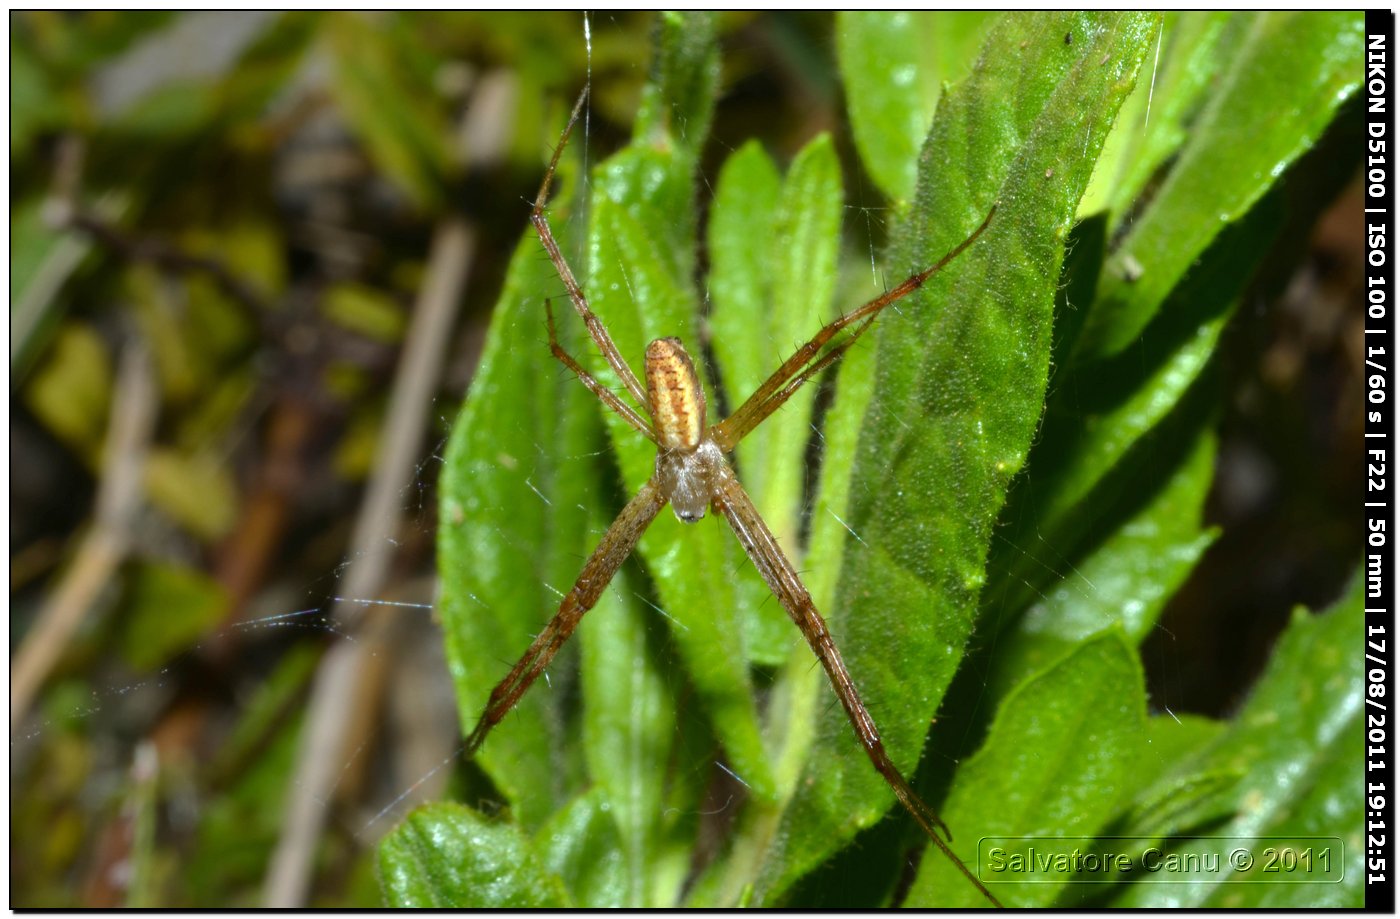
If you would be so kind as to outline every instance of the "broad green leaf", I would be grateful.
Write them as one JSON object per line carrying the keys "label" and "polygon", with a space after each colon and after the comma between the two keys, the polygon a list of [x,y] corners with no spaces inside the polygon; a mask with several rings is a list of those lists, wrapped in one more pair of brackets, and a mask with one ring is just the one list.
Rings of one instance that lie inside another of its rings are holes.
{"label": "broad green leaf", "polygon": [[1237,47],[1238,33],[1248,26],[1249,15],[1218,11],[1168,11],[1142,78],[1123,107],[1096,166],[1095,174],[1081,204],[1081,217],[1106,209],[1111,213],[1115,226],[1160,167],[1175,153],[1186,139],[1190,120],[1197,114],[1216,75]]}
{"label": "broad green leaf", "polygon": [[[1209,821],[1229,816],[1212,803],[1219,800],[1219,792],[1238,780],[1239,773],[1227,770],[1200,773],[1187,779],[1160,781],[1184,760],[1220,738],[1227,725],[1201,716],[1168,714],[1149,717],[1140,750],[1141,756],[1133,771],[1133,784],[1138,790],[1132,806],[1102,831],[1099,844],[1105,850],[1138,859],[1149,846],[1160,846],[1163,837],[1209,825]],[[1063,891],[1056,906],[1079,906],[1096,904],[1119,891],[1109,883],[1094,885],[1092,875],[1081,878]]]}
{"label": "broad green leaf", "polygon": [[[1188,757],[1194,755],[1207,745],[1216,741],[1227,725],[1223,722],[1197,715],[1176,715],[1168,713],[1152,715],[1148,721],[1143,759],[1135,776],[1138,783],[1145,788],[1153,785],[1156,779]],[[1140,813],[1132,818],[1141,822],[1150,819],[1142,814],[1163,803],[1140,795],[1138,805],[1134,808]]]}
{"label": "broad green leaf", "polygon": [[[1364,905],[1365,892],[1366,828],[1357,816],[1366,810],[1365,787],[1359,777],[1360,765],[1357,751],[1363,747],[1365,727],[1359,711],[1333,741],[1318,752],[1311,769],[1312,786],[1289,805],[1289,814],[1270,826],[1268,835],[1316,840],[1317,870],[1322,868],[1319,851],[1324,844],[1341,864],[1331,866],[1330,876],[1342,875],[1340,883],[1304,884],[1263,883],[1219,886],[1204,903],[1207,908],[1234,909],[1356,909]],[[1266,882],[1276,880],[1265,875]]]}
{"label": "broad green leaf", "polygon": [[[1106,359],[1090,360],[1075,352],[1074,337],[1086,314],[1090,322],[1106,302],[1095,298],[1090,273],[1096,274],[1097,246],[1083,245],[1071,259],[1055,359],[1060,368],[1031,464],[1037,473],[1020,484],[1008,512],[992,567],[1000,583],[988,594],[988,605],[1001,605],[1000,616],[1016,613],[1039,592],[1053,588],[1061,559],[1076,555],[1085,541],[1091,546],[1128,509],[1141,502],[1143,470],[1160,469],[1164,455],[1175,455],[1194,434],[1200,414],[1209,412],[1214,383],[1204,375],[1226,320],[1259,273],[1290,257],[1292,242],[1329,198],[1325,190],[1351,173],[1345,157],[1339,158],[1331,140],[1294,165],[1295,176],[1279,182],[1240,219],[1225,228],[1176,287],[1133,349]],[[1086,229],[1099,221],[1080,225],[1079,243],[1090,243]]]}
{"label": "broad green leaf", "polygon": [[[1178,467],[1164,476],[1161,486],[1145,475],[1143,482],[1152,498],[1083,558],[1059,556],[1055,569],[1060,574],[1009,631],[1001,635],[985,692],[995,699],[1021,675],[1039,668],[1077,642],[1117,624],[1132,642],[1139,643],[1149,634],[1165,605],[1215,537],[1200,521],[1214,472],[1215,438],[1202,433]],[[987,603],[1006,616],[1012,612],[1001,607],[1001,591],[990,590]]]}
{"label": "broad green leaf", "polygon": [[390,905],[403,908],[498,909],[562,908],[569,905],[561,881],[547,872],[529,842],[515,825],[489,822],[462,805],[441,803],[420,808],[379,844],[379,871],[381,886]]}
{"label": "broad green leaf", "polygon": [[[842,213],[842,189],[839,164],[830,138],[823,134],[808,144],[793,162],[785,180],[768,251],[773,280],[771,310],[765,317],[771,344],[758,365],[750,369],[744,386],[736,388],[735,398],[745,398],[772,370],[774,364],[830,320]],[[773,532],[784,545],[797,546],[802,482],[802,462],[810,432],[811,409],[817,386],[804,386],[754,434],[766,436],[750,454],[738,449],[739,463],[745,463],[746,484]]]}
{"label": "broad green leaf", "polygon": [[[590,777],[604,793],[608,816],[616,827],[622,860],[622,906],[641,907],[673,902],[674,896],[652,897],[652,886],[657,877],[656,861],[660,856],[664,798],[675,737],[676,708],[659,661],[649,646],[648,623],[656,620],[635,597],[626,572],[620,572],[611,589],[615,601],[588,614],[576,635],[581,647],[581,680],[584,699],[583,742]],[[607,519],[594,518],[594,532],[607,525]]]}
{"label": "broad green leaf", "polygon": [[657,145],[675,148],[683,158],[693,160],[708,136],[720,74],[720,64],[714,16],[710,13],[669,11],[659,14],[654,36],[655,54],[649,81],[645,86],[633,133],[634,143],[639,146]]}
{"label": "broad green leaf", "polygon": [[[986,864],[977,867],[978,841],[987,836],[1032,837],[1089,836],[1098,833],[1133,791],[1146,727],[1145,690],[1134,646],[1118,628],[1089,639],[1046,670],[1024,682],[1005,697],[982,748],[958,770],[941,816],[957,833],[951,845],[985,882],[998,880]],[[948,860],[928,852],[907,901],[909,906],[972,907],[986,903]],[[992,889],[1007,906],[1048,906],[1061,891],[1061,885],[1045,884],[996,884]],[[1036,839],[1036,848],[1054,852],[1053,840]]]}
{"label": "broad green leaf", "polygon": [[[994,28],[972,77],[945,97],[926,145],[925,168],[910,221],[896,233],[889,269],[894,276],[929,265],[965,237],[997,200],[1001,205],[984,237],[879,326],[879,379],[861,432],[845,520],[856,536],[847,542],[831,630],[896,763],[909,770],[971,630],[991,528],[1011,477],[1022,465],[1041,411],[1050,349],[1050,323],[1063,247],[1095,153],[1144,56],[1156,20],[1146,15],[1010,16]],[[823,709],[805,773],[760,873],[759,897],[773,895],[888,809],[893,797],[856,742],[839,707]]]}
{"label": "broad green leaf", "polygon": [[1359,87],[1363,72],[1353,63],[1361,58],[1363,18],[1360,12],[1283,12],[1256,14],[1166,180],[1147,211],[1138,217],[1104,270],[1100,304],[1091,318],[1081,345],[1086,354],[1104,356],[1118,352],[1140,335],[1174,287],[1222,229],[1245,215],[1289,165],[1317,140],[1337,109]]}
{"label": "broad green leaf", "polygon": [[[468,399],[453,429],[440,482],[439,566],[442,583],[440,602],[448,657],[465,731],[471,730],[491,691],[556,611],[597,537],[588,530],[587,497],[594,474],[585,458],[601,449],[601,432],[591,395],[559,369],[549,366],[540,304],[558,282],[534,239],[526,238],[516,250]],[[516,810],[516,817],[527,827],[537,826],[569,793],[578,766],[577,731],[568,724],[564,695],[541,680],[492,732],[475,758]],[[567,644],[551,669],[564,673],[574,651]],[[578,340],[572,326],[559,328],[567,348]]]}
{"label": "broad green leaf", "polygon": [[1345,844],[1345,878],[1340,885],[1262,885],[1227,883],[1240,880],[1226,870],[1215,883],[1199,882],[1188,885],[1138,885],[1121,891],[1114,905],[1161,907],[1187,906],[1330,905],[1358,907],[1362,902],[1362,784],[1356,777],[1363,740],[1363,662],[1355,647],[1362,630],[1362,581],[1358,576],[1335,607],[1323,615],[1297,610],[1251,696],[1223,734],[1156,781],[1155,788],[1228,771],[1239,777],[1217,796],[1230,807],[1231,819],[1211,823],[1209,837],[1177,841],[1173,851],[1227,854],[1231,836],[1338,836]]}
{"label": "broad green leaf", "polygon": [[[711,327],[714,352],[731,409],[737,409],[786,356],[831,318],[829,308],[835,283],[842,205],[839,165],[829,137],[822,135],[807,145],[794,162],[780,188],[775,168],[755,142],[747,145],[727,161],[718,184],[709,227]],[[805,456],[812,433],[811,416],[816,384],[803,387],[737,447],[737,467],[748,492],[771,529],[790,553],[797,554]],[[778,603],[759,604],[747,628],[749,658],[768,664],[780,664],[793,644],[794,628]]]}
{"label": "broad green leaf", "polygon": [[[707,280],[711,307],[709,319],[716,361],[731,411],[739,406],[773,368],[774,352],[785,346],[773,340],[766,341],[774,324],[772,298],[776,280],[772,260],[776,211],[784,183],[777,168],[758,142],[751,140],[726,159],[716,184],[708,227],[710,269]],[[737,463],[757,503],[766,500],[767,490],[757,487],[756,477],[768,470],[762,460],[770,454],[773,444],[765,423],[741,443],[736,451]],[[763,327],[754,335],[754,325]]]}
{"label": "broad green leaf", "polygon": [[1049,574],[1062,570],[1060,559],[1078,552],[1082,541],[1100,534],[1125,502],[1131,507],[1143,485],[1133,463],[1179,450],[1200,424],[1188,396],[1207,382],[1201,380],[1227,320],[1255,267],[1274,240],[1280,218],[1277,198],[1269,197],[1244,220],[1230,227],[1174,292],[1169,305],[1148,330],[1141,347],[1105,361],[1073,360],[1056,381],[1056,392],[1047,405],[1044,429],[1031,461],[1038,474],[1018,488],[1012,527],[1004,534],[992,566],[1002,582],[987,598],[1012,613],[1026,606]]}
{"label": "broad green leaf", "polygon": [[594,908],[615,908],[627,905],[626,867],[617,825],[611,815],[608,797],[601,789],[593,788],[562,809],[541,828],[535,839],[535,846],[546,869],[561,879],[575,903]]}
{"label": "broad green leaf", "polygon": [[912,198],[916,187],[918,158],[944,87],[966,76],[995,17],[988,12],[848,12],[838,12],[836,28],[837,47],[853,134],[863,162],[883,193],[901,207]]}

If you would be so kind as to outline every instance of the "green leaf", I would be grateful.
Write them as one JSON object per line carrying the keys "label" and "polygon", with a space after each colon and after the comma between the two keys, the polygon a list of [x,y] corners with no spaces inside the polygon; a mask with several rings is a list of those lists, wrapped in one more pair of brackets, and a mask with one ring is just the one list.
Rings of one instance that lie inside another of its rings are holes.
{"label": "green leaf", "polygon": [[628,884],[625,861],[617,824],[611,816],[608,796],[600,789],[595,788],[580,796],[556,814],[537,834],[535,844],[548,871],[561,879],[577,904],[585,904],[592,908],[615,908],[627,905]]}
{"label": "green leaf", "polygon": [[[1063,247],[1096,151],[1146,52],[1155,23],[1148,15],[1010,16],[993,30],[972,77],[946,97],[925,147],[925,170],[910,222],[895,235],[892,267],[897,274],[927,266],[962,240],[998,199],[1002,204],[984,237],[879,326],[879,375],[858,448],[846,521],[857,536],[847,543],[831,629],[892,757],[908,770],[969,637],[993,522],[1011,477],[1022,465],[1041,411],[1050,349],[1050,323]],[[762,869],[759,894],[768,898],[886,811],[893,797],[860,748],[839,707],[822,711],[806,771]]]}
{"label": "green leaf", "polygon": [[635,145],[673,147],[686,159],[694,159],[708,136],[720,74],[719,51],[713,13],[667,11],[658,16],[654,38],[656,50],[649,81],[644,88],[641,105],[635,121],[633,137]]}
{"label": "green leaf", "polygon": [[[1151,497],[1143,508],[1111,533],[1085,557],[1065,557],[1059,550],[1063,548],[1051,542],[1049,550],[1056,553],[1057,571],[1064,571],[999,640],[985,692],[994,699],[1021,674],[1040,668],[1074,644],[1115,624],[1135,643],[1140,643],[1152,630],[1164,606],[1191,571],[1216,534],[1200,523],[1214,471],[1215,438],[1203,432],[1178,467],[1163,477],[1164,485],[1144,488]],[[1013,601],[1003,606],[1006,590],[988,590],[988,601],[1006,616],[1019,607]]]}
{"label": "green leaf", "polygon": [[[1201,881],[1188,885],[1139,885],[1123,890],[1114,905],[1147,907],[1206,906],[1224,908],[1326,904],[1356,908],[1362,904],[1362,827],[1358,815],[1364,811],[1363,788],[1356,774],[1363,745],[1363,664],[1355,644],[1362,631],[1363,582],[1356,576],[1344,597],[1328,612],[1317,616],[1298,609],[1245,706],[1216,740],[1185,759],[1155,782],[1156,790],[1197,778],[1233,772],[1239,778],[1218,796],[1233,812],[1229,820],[1212,823],[1209,837],[1180,840],[1171,851],[1227,854],[1233,836],[1337,836],[1344,841],[1346,858],[1343,883],[1324,885],[1242,884],[1227,870],[1213,883]],[[1178,829],[1176,821],[1163,827],[1169,832]]]}
{"label": "green leaf", "polygon": [[[1029,678],[1004,698],[983,748],[959,769],[941,815],[957,834],[951,844],[969,866],[976,866],[979,840],[987,836],[1030,837],[1095,835],[1106,824],[1136,786],[1135,768],[1146,730],[1145,693],[1142,674],[1132,642],[1117,628],[1080,645],[1044,672]],[[972,907],[986,903],[949,861],[929,852],[907,900],[909,906]],[[992,888],[1007,906],[1050,906],[1062,889],[1059,884],[997,884]],[[1052,840],[1036,839],[1037,849],[1055,850]],[[984,864],[979,872],[984,881],[997,879]]]}
{"label": "green leaf", "polygon": [[[1228,229],[1172,295],[1169,306],[1148,329],[1141,347],[1101,362],[1070,359],[1046,408],[1044,429],[1031,461],[1037,476],[1024,482],[1015,496],[1016,508],[992,568],[1000,583],[988,595],[1013,613],[1027,606],[1035,591],[1050,587],[1045,574],[1062,570],[1061,558],[1074,555],[1086,540],[1095,541],[1127,504],[1130,508],[1147,490],[1140,468],[1160,468],[1160,462],[1144,467],[1147,457],[1174,456],[1195,439],[1203,410],[1193,403],[1191,393],[1204,394],[1209,381],[1203,378],[1225,325],[1255,268],[1273,242],[1281,219],[1278,199],[1270,196],[1238,223]],[[1104,304],[1097,300],[1089,310],[1090,318]],[[1085,262],[1081,269],[1093,271],[1093,263]]]}
{"label": "green leaf", "polygon": [[[832,318],[830,307],[835,285],[843,196],[839,165],[830,137],[822,134],[807,145],[794,160],[784,183],[768,252],[772,275],[771,309],[758,313],[767,320],[769,344],[760,363],[741,377],[726,376],[738,397],[753,391],[773,368],[774,356],[790,352]],[[810,433],[810,421],[816,386],[801,388],[737,452],[746,474],[746,487],[761,498],[755,499],[771,529],[783,544],[797,545],[802,479],[802,460]],[[753,449],[746,454],[743,448],[752,444]]]}
{"label": "green leaf", "polygon": [[[821,134],[799,153],[780,189],[775,167],[755,142],[745,146],[727,161],[718,184],[709,227],[711,322],[715,354],[731,408],[736,408],[775,370],[777,355],[787,354],[829,320],[835,280],[843,197],[839,166],[830,138]],[[737,447],[735,460],[746,489],[781,544],[797,552],[804,476],[803,461],[811,435],[811,415],[816,386],[803,387]],[[778,603],[767,603],[747,624],[747,649],[752,661],[780,664],[792,644],[793,626]]]}
{"label": "green leaf", "polygon": [[[1168,714],[1149,717],[1143,757],[1135,774],[1137,782],[1145,789],[1153,787],[1159,779],[1181,762],[1217,740],[1227,726],[1222,722],[1201,716]],[[1167,826],[1176,818],[1169,813],[1182,811],[1182,792],[1192,786],[1172,787],[1167,795],[1157,797],[1140,792],[1133,810],[1128,817],[1129,834],[1145,833]],[[1208,777],[1195,787],[1215,788],[1226,772]]]}
{"label": "green leaf", "polygon": [[[675,741],[676,707],[657,656],[648,646],[648,610],[639,601],[625,602],[616,598],[635,596],[626,571],[620,572],[610,590],[616,600],[591,612],[580,625],[577,635],[581,649],[581,676],[584,695],[584,748],[590,776],[604,794],[605,807],[615,827],[622,859],[622,906],[640,907],[674,901],[674,891],[652,893],[659,874],[656,863],[662,854],[662,828],[668,765]],[[610,521],[599,517],[593,520],[593,532],[600,532]]]}
{"label": "green leaf", "polygon": [[1104,269],[1100,306],[1090,318],[1081,347],[1089,354],[1100,356],[1116,353],[1138,337],[1182,277],[1222,229],[1246,214],[1293,161],[1309,148],[1331,120],[1336,109],[1359,88],[1363,73],[1353,62],[1360,59],[1364,20],[1359,12],[1284,12],[1256,14],[1174,166],[1150,207],[1134,221],[1125,239]]}
{"label": "green leaf", "polygon": [[1145,75],[1121,110],[1119,119],[1106,142],[1093,178],[1081,204],[1081,217],[1107,209],[1116,225],[1156,173],[1187,139],[1191,120],[1198,114],[1215,76],[1228,62],[1251,15],[1217,11],[1167,12],[1152,53],[1150,78]]}
{"label": "green leaf", "polygon": [[[587,507],[579,508],[594,477],[583,458],[601,449],[601,431],[590,393],[548,364],[540,302],[558,282],[534,239],[524,239],[515,252],[471,391],[452,432],[440,481],[439,565],[442,588],[440,603],[448,657],[465,731],[472,729],[491,691],[554,613],[591,547]],[[474,760],[489,774],[525,826],[535,827],[570,795],[571,776],[582,769],[563,697],[541,681],[492,732]],[[553,669],[566,672],[573,646],[566,646]],[[577,339],[570,327],[564,326],[567,344]]]}
{"label": "green leaf", "polygon": [[836,30],[837,48],[853,135],[862,160],[883,193],[899,206],[907,204],[916,188],[918,155],[945,87],[965,76],[996,16],[986,12],[846,12],[838,12]]}
{"label": "green leaf", "polygon": [[461,804],[441,803],[420,808],[381,842],[379,850],[380,884],[391,906],[406,908],[507,909],[561,908],[569,905],[560,880],[546,871],[526,838],[512,825],[487,822]]}

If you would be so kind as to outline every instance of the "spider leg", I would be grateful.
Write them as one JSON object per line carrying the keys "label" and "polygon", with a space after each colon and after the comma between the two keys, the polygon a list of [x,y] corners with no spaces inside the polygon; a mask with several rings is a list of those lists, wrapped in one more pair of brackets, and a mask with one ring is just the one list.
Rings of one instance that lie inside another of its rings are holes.
{"label": "spider leg", "polygon": [[657,437],[650,425],[637,411],[623,401],[619,397],[590,374],[570,355],[565,351],[558,341],[551,303],[546,298],[545,303],[550,350],[554,357],[562,363],[596,396],[606,405],[622,417],[630,425],[653,442],[657,443]]}
{"label": "spider leg", "polygon": [[[791,398],[807,381],[821,373],[824,369],[837,361],[865,330],[863,326],[835,345],[814,362],[809,364],[781,389],[768,399],[763,405],[757,422],[764,420]],[[873,316],[866,319],[865,325],[869,325],[873,320]],[[740,439],[749,432],[747,430],[738,435]]]}
{"label": "spider leg", "polygon": [[582,111],[588,92],[586,87],[577,101],[548,166],[533,208],[530,220],[544,248],[566,288],[569,297],[576,311],[584,321],[590,335],[611,368],[618,376],[624,386],[640,406],[648,405],[645,393],[638,379],[621,355],[602,323],[589,307],[585,296],[554,237],[545,212],[545,206],[558,163],[572,131]]}
{"label": "spider leg", "polygon": [[506,676],[493,689],[484,710],[466,743],[465,752],[469,757],[478,749],[491,729],[503,719],[549,664],[559,649],[571,636],[584,614],[595,605],[605,589],[667,500],[653,480],[644,485],[613,522],[589,558],[575,583],[561,603],[557,613]]}
{"label": "spider leg", "polygon": [[909,785],[887,754],[876,726],[863,702],[822,617],[797,573],[734,474],[726,467],[720,473],[712,505],[727,520],[739,541],[769,587],[801,631],[827,673],[833,687],[871,762],[888,783],[900,802],[937,846],[990,902],[999,907],[1003,906],[954,852],[938,831],[952,838],[943,822]]}
{"label": "spider leg", "polygon": [[851,336],[836,345],[834,350],[843,350],[868,329],[874,317],[887,306],[918,290],[925,282],[973,244],[988,227],[996,210],[995,204],[978,228],[932,266],[911,276],[895,287],[851,312],[841,316],[821,329],[791,356],[730,416],[712,428],[711,435],[723,450],[729,451],[790,396],[791,391],[775,402],[775,398],[794,377],[798,377],[793,390],[830,361],[824,356],[818,357],[823,347],[842,331],[853,325],[859,324]]}

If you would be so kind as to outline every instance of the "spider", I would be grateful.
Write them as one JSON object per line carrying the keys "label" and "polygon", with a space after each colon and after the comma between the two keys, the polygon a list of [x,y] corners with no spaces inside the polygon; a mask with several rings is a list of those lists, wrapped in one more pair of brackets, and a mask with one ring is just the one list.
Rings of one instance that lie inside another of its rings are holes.
{"label": "spider", "polygon": [[996,206],[972,233],[936,263],[825,326],[781,364],[734,413],[707,428],[705,396],[690,356],[678,337],[652,340],[645,352],[645,388],[623,358],[601,321],[592,311],[550,228],[545,208],[558,162],[588,97],[586,88],[576,103],[546,171],[529,220],[595,345],[641,411],[633,407],[593,376],[559,344],[552,308],[545,302],[550,352],[596,396],[658,449],[653,474],[610,525],[552,618],[509,672],[494,688],[464,748],[470,757],[543,672],[635,548],[648,527],[668,502],[681,522],[697,523],[710,507],[725,519],[761,576],[802,633],[824,669],[868,757],[899,800],[935,844],[993,905],[1002,905],[943,840],[952,836],[945,824],[915,792],[887,754],[877,728],[807,588],[743,488],[725,455],[807,382],[833,364],[858,340],[884,308],[911,294],[973,244],[991,223]]}

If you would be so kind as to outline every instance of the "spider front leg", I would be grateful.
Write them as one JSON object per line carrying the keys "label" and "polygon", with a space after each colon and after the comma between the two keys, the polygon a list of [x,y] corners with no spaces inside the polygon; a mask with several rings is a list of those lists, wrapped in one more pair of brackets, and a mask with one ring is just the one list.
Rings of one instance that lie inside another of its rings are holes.
{"label": "spider front leg", "polygon": [[627,423],[654,443],[658,442],[650,424],[635,410],[624,402],[619,397],[590,374],[570,355],[563,349],[558,340],[551,303],[546,298],[545,305],[550,350],[553,356],[562,363],[592,392],[606,405],[622,417]]}
{"label": "spider front leg", "polygon": [[648,405],[645,393],[638,379],[621,355],[602,323],[589,307],[585,295],[563,255],[550,227],[545,211],[545,206],[559,160],[586,101],[588,92],[586,87],[577,101],[548,166],[534,205],[530,220],[541,243],[561,280],[576,311],[583,320],[591,337],[606,361],[639,406]]}
{"label": "spider front leg", "polygon": [[[751,431],[785,402],[799,386],[834,361],[868,329],[876,316],[887,306],[917,291],[931,277],[955,259],[974,243],[989,226],[996,211],[994,204],[981,224],[965,239],[930,267],[911,276],[897,286],[826,325],[792,355],[732,414],[712,428],[710,435],[725,452],[730,451]],[[854,324],[856,330],[823,354],[822,349],[840,333]]]}
{"label": "spider front leg", "polygon": [[654,481],[648,481],[615,519],[589,558],[575,583],[561,603],[557,613],[506,676],[492,690],[486,706],[466,742],[466,755],[470,756],[479,748],[490,730],[504,718],[549,664],[559,649],[571,636],[584,614],[595,605],[605,589],[667,500]]}
{"label": "spider front leg", "polygon": [[900,802],[937,846],[990,902],[998,907],[1003,906],[954,852],[938,831],[952,838],[945,824],[912,788],[886,752],[877,727],[864,704],[821,615],[797,573],[732,471],[727,466],[717,471],[713,506],[727,521],[767,585],[799,628],[821,663],[868,757],[889,785]]}

